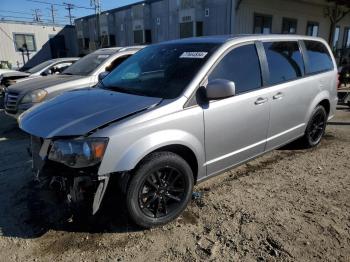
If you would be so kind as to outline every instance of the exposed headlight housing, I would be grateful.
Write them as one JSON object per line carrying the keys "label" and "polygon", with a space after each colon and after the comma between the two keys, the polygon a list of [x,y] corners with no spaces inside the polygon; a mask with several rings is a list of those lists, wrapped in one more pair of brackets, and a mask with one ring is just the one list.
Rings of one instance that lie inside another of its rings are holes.
{"label": "exposed headlight housing", "polygon": [[21,100],[21,104],[32,103],[38,103],[43,101],[47,95],[48,94],[47,91],[46,91],[42,89],[37,89],[39,90],[35,90],[31,92],[30,92],[24,96]]}
{"label": "exposed headlight housing", "polygon": [[108,138],[87,138],[85,139],[63,140],[58,140],[54,141],[49,154],[48,158],[53,161],[59,162],[67,166],[74,168],[81,168],[86,167],[93,166],[101,162],[105,152],[108,142]]}

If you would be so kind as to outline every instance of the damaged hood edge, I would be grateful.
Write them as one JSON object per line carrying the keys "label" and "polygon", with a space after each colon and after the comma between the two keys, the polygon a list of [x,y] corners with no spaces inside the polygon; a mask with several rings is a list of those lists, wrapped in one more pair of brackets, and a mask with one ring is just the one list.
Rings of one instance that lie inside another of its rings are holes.
{"label": "damaged hood edge", "polygon": [[104,90],[98,89],[91,89],[68,92],[44,103],[38,105],[32,108],[20,116],[19,121],[19,125],[22,130],[32,135],[48,139],[53,137],[74,136],[82,136],[121,120],[159,105],[163,99],[151,97],[145,97],[134,95]]}

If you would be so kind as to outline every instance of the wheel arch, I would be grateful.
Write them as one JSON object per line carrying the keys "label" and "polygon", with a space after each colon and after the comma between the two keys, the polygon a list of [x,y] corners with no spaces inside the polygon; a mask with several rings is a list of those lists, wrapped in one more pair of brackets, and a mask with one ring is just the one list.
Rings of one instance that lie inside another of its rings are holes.
{"label": "wheel arch", "polygon": [[193,171],[195,181],[205,175],[205,169],[204,165],[205,161],[205,152],[203,142],[201,142],[201,138],[198,138],[192,134],[181,130],[162,130],[143,137],[135,141],[126,148],[119,150],[120,154],[117,155],[110,153],[107,158],[102,161],[98,174],[103,175],[109,173],[125,172],[134,170],[145,157],[152,153],[162,151],[168,151],[177,154],[187,162]]}
{"label": "wheel arch", "polygon": [[328,116],[330,112],[330,101],[328,99],[324,99],[317,104],[320,105],[321,105],[325,108],[327,115]]}
{"label": "wheel arch", "polygon": [[195,184],[197,182],[198,174],[198,161],[196,156],[194,152],[188,147],[181,144],[172,144],[170,145],[163,146],[154,150],[143,157],[136,166],[135,168],[137,168],[143,160],[151,154],[158,152],[171,152],[178,155],[186,161],[190,167],[192,171]]}
{"label": "wheel arch", "polygon": [[[308,111],[305,119],[306,126],[310,119],[310,118],[313,111],[318,105],[323,105],[326,110],[328,117],[331,112],[331,107],[330,96],[329,92],[325,91],[321,92],[313,99],[313,100],[308,109]],[[305,129],[306,127],[305,125]]]}

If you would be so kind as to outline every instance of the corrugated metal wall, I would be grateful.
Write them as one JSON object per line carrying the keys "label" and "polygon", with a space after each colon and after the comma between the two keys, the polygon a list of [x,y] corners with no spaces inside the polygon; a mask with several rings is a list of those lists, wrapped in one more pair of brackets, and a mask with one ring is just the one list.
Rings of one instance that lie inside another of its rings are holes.
{"label": "corrugated metal wall", "polygon": [[[254,14],[264,14],[272,16],[272,33],[281,33],[282,29],[282,18],[289,18],[297,19],[297,34],[305,34],[308,21],[319,23],[319,35],[327,40],[329,36],[330,24],[329,19],[324,16],[325,0],[219,0],[150,0],[140,4],[125,8],[107,11],[115,18],[113,22],[108,24],[110,33],[113,30],[116,38],[116,45],[123,46],[134,44],[133,31],[138,28],[144,30],[150,29],[153,43],[180,38],[180,23],[185,22],[192,23],[194,37],[196,34],[196,22],[203,22],[203,35],[215,35],[237,33],[249,34],[253,33],[254,19]],[[338,47],[342,46],[345,27],[350,26],[350,14],[344,20],[339,23],[340,29],[340,37],[338,43]],[[94,29],[94,23],[89,23],[90,36]],[[240,2],[239,9],[235,11],[236,5]],[[84,35],[86,35],[86,26],[83,26]],[[86,24],[91,18],[84,20]]]}

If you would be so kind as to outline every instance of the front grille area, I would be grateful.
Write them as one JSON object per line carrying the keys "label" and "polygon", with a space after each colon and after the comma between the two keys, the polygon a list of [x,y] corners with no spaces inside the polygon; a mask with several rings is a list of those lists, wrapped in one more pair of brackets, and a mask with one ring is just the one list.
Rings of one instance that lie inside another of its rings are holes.
{"label": "front grille area", "polygon": [[16,113],[17,111],[17,105],[19,94],[18,94],[14,92],[6,92],[5,94],[5,98],[4,102],[5,106],[5,110],[9,113]]}

